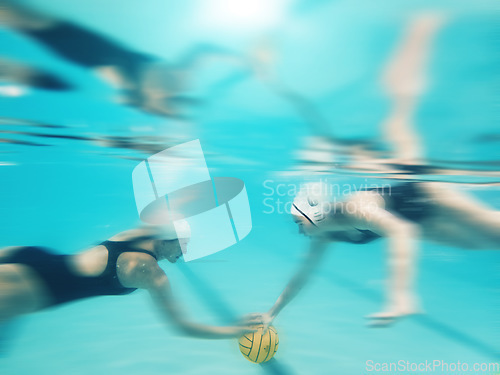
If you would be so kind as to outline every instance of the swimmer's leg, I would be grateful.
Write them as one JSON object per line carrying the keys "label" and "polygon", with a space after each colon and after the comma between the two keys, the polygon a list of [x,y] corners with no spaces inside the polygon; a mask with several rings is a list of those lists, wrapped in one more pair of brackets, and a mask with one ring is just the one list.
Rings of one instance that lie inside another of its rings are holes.
{"label": "swimmer's leg", "polygon": [[0,264],[0,322],[4,322],[21,315],[37,311],[49,306],[50,302],[50,296],[44,285],[29,267],[18,264]]}
{"label": "swimmer's leg", "polygon": [[0,266],[0,322],[5,322],[14,317],[22,314],[29,309],[27,309],[27,300],[23,297],[27,294],[23,291],[26,289],[25,280],[22,280],[22,276],[18,273],[16,269],[18,266],[15,264],[4,264]]}
{"label": "swimmer's leg", "polygon": [[448,224],[448,228],[455,229],[456,236],[467,236],[469,242],[472,242],[469,247],[476,248],[500,248],[500,211],[495,210],[469,194],[451,188],[442,183],[422,183],[422,187],[436,206],[439,211],[439,213]]}
{"label": "swimmer's leg", "polygon": [[393,56],[389,61],[382,76],[383,85],[387,93],[393,102],[392,111],[382,125],[384,137],[392,145],[395,158],[401,163],[420,163],[423,156],[421,141],[413,125],[418,100],[425,90],[427,63],[431,50],[431,44],[443,22],[443,18],[439,14],[429,14],[421,14],[412,21],[404,35],[402,41],[395,51]]}

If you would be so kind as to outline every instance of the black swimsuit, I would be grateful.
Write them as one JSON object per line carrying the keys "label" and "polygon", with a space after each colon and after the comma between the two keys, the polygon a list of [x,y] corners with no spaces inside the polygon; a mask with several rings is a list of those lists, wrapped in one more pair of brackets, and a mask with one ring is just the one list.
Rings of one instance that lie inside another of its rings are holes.
{"label": "black swimsuit", "polygon": [[422,189],[421,184],[414,182],[408,182],[403,184],[390,187],[385,187],[381,189],[372,189],[382,196],[385,202],[386,210],[395,213],[395,214],[415,223],[420,223],[425,219],[433,214],[434,209],[426,192]]}
{"label": "black swimsuit", "polygon": [[350,236],[345,233],[340,233],[330,234],[328,238],[332,240],[337,241],[346,242],[356,244],[365,244],[373,241],[380,238],[381,236],[369,230],[363,230],[355,228],[357,230],[356,235]]}
{"label": "black swimsuit", "polygon": [[133,245],[138,240],[118,242],[108,241],[101,243],[108,249],[108,258],[106,267],[100,275],[96,276],[87,276],[76,274],[71,268],[69,262],[71,255],[54,254],[47,249],[42,247],[24,247],[10,255],[6,259],[2,259],[0,263],[7,264],[22,264],[28,266],[39,275],[51,292],[53,299],[52,305],[56,305],[76,300],[95,296],[108,295],[120,295],[132,293],[137,288],[125,288],[119,281],[116,272],[116,263],[119,255],[125,252],[145,253],[157,259],[152,252],[135,248]]}
{"label": "black swimsuit", "polygon": [[[432,215],[434,209],[431,205],[428,197],[417,182],[409,182],[400,185],[384,187],[380,189],[374,188],[367,191],[375,191],[382,196],[385,202],[385,208],[386,210],[415,223],[420,223],[426,218]],[[369,230],[363,230],[355,228],[358,232],[356,237],[341,233],[336,233],[329,236],[333,240],[358,244],[363,244],[371,242],[381,237],[377,234]]]}

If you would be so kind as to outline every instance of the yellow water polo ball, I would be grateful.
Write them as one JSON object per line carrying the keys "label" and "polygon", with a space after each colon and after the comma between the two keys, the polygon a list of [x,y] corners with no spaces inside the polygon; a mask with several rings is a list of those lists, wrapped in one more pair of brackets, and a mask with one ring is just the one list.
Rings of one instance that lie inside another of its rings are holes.
{"label": "yellow water polo ball", "polygon": [[268,330],[264,332],[264,326],[258,326],[256,332],[244,334],[239,340],[239,348],[242,354],[250,361],[256,363],[261,363],[269,361],[274,356],[278,349],[279,342],[279,338],[276,330],[273,326],[269,326]]}

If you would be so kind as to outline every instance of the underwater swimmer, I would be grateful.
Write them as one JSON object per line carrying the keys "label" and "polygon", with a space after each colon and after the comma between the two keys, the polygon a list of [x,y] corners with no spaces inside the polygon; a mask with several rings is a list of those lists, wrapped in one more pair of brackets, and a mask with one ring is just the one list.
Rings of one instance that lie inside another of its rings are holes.
{"label": "underwater swimmer", "polygon": [[237,337],[255,330],[244,326],[233,326],[219,327],[198,324],[188,321],[174,299],[168,278],[157,262],[165,259],[174,264],[184,253],[190,236],[189,225],[185,222],[182,230],[176,232],[172,227],[149,226],[123,232],[96,246],[77,254],[61,255],[40,247],[17,247],[7,248],[0,251],[0,323],[21,315],[38,311],[54,306],[85,298],[104,295],[126,295],[138,289],[147,289],[163,316],[172,321],[183,334],[201,338],[219,339]]}
{"label": "underwater swimmer", "polygon": [[414,290],[417,246],[416,242],[418,238],[464,249],[500,249],[500,211],[496,211],[486,206],[467,195],[449,188],[444,183],[426,182],[415,182],[356,192],[341,202],[327,198],[328,186],[322,183],[308,184],[297,195],[293,203],[291,214],[301,233],[311,238],[309,253],[297,272],[293,277],[270,310],[263,314],[249,314],[246,321],[259,321],[269,326],[279,313],[297,294],[320,263],[328,243],[345,242],[356,244],[365,244],[381,238],[388,238],[388,255],[389,279],[385,305],[382,311],[369,316],[372,325],[379,326],[392,323],[396,318],[421,312]]}
{"label": "underwater swimmer", "polygon": [[[22,34],[62,59],[92,71],[118,91],[115,102],[134,107],[151,114],[172,118],[183,119],[189,116],[191,109],[199,105],[200,101],[189,94],[189,81],[194,72],[204,64],[217,60],[230,63],[238,71],[247,69],[241,58],[235,53],[219,46],[205,43],[199,43],[194,45],[177,58],[175,62],[168,62],[163,59],[149,54],[136,51],[106,35],[73,22],[46,13],[17,0],[0,0],[0,23]],[[65,79],[50,72],[46,72],[37,67],[10,61],[4,62],[0,61],[0,78],[20,85],[60,91],[73,89],[74,85]]]}

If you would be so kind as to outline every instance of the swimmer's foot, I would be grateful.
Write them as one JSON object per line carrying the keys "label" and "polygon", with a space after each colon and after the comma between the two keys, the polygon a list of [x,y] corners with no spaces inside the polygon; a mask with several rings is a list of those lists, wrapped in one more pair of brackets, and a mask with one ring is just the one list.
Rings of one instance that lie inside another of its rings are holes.
{"label": "swimmer's foot", "polygon": [[391,325],[397,321],[399,319],[407,315],[402,315],[392,312],[381,312],[379,313],[371,314],[365,317],[370,321],[367,323],[369,327],[375,328],[386,327]]}
{"label": "swimmer's foot", "polygon": [[365,316],[369,320],[368,325],[371,327],[385,327],[391,325],[397,321],[403,318],[408,317],[413,315],[424,314],[424,311],[414,302],[410,304],[402,304],[397,308],[389,308],[383,311]]}

